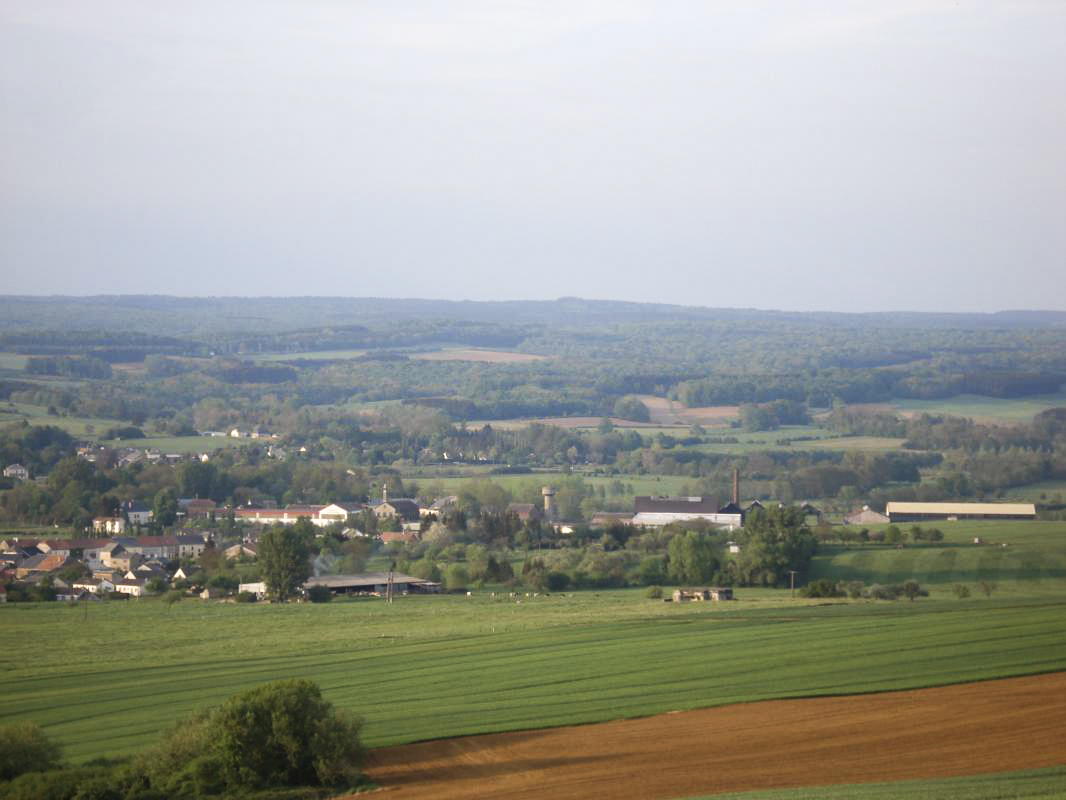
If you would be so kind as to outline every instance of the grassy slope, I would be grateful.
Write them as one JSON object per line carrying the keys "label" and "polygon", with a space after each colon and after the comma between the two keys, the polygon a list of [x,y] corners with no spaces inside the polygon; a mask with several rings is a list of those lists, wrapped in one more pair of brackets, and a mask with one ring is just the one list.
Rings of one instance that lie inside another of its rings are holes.
{"label": "grassy slope", "polygon": [[[1015,596],[1066,597],[1066,522],[960,522],[923,523],[924,528],[937,527],[945,534],[944,542],[936,544],[908,544],[901,551],[890,545],[823,546],[814,560],[811,577],[886,583],[897,583],[913,578],[933,592],[948,595],[955,583],[972,583],[981,580],[997,583],[997,593]],[[979,537],[985,544],[973,545],[974,537]]]}
{"label": "grassy slope", "polygon": [[291,606],[242,606],[186,601],[169,610],[158,601],[118,602],[81,609],[53,605],[0,608],[0,628],[16,646],[1,659],[0,721],[29,717],[46,726],[78,758],[126,752],[149,744],[164,726],[204,704],[217,703],[240,688],[280,677],[301,676],[319,681],[329,698],[366,716],[369,743],[377,745],[480,732],[549,726],[780,697],[879,691],[1066,669],[1066,599],[1019,602],[994,599],[824,605],[791,604],[782,593],[741,591],[742,601],[724,606],[669,604],[642,599],[638,591],[551,597],[517,604],[481,597],[408,598],[390,607],[376,601]]}
{"label": "grassy slope", "polygon": [[1005,800],[1009,798],[1061,798],[1066,796],[1066,766],[1043,769],[929,780],[830,786],[811,788],[719,794],[703,798],[690,798],[690,800],[732,800],[855,800],[895,800],[899,798],[911,798],[915,800]]}

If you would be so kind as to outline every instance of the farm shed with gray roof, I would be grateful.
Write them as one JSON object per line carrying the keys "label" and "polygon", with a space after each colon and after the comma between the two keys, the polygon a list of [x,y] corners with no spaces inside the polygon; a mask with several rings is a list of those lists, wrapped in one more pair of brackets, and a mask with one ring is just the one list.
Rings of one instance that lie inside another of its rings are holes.
{"label": "farm shed with gray roof", "polygon": [[[387,589],[389,573],[385,572],[351,575],[329,575],[310,578],[305,584],[305,589],[317,586],[325,586],[335,594],[383,594]],[[441,584],[393,572],[393,591],[403,593],[438,593]]]}

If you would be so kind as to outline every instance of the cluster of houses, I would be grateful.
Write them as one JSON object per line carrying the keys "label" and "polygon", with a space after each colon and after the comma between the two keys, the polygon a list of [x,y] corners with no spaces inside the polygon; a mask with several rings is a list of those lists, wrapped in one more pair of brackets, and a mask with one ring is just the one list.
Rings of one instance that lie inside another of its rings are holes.
{"label": "cluster of houses", "polygon": [[[32,587],[46,580],[59,600],[82,600],[106,593],[115,593],[138,597],[145,593],[147,584],[155,578],[165,584],[190,577],[179,566],[175,571],[167,567],[183,560],[197,558],[209,545],[209,536],[198,532],[184,532],[157,536],[64,539],[43,539],[15,538],[0,541],[0,585],[11,584]],[[84,565],[81,577],[69,581],[59,574],[79,563]]]}

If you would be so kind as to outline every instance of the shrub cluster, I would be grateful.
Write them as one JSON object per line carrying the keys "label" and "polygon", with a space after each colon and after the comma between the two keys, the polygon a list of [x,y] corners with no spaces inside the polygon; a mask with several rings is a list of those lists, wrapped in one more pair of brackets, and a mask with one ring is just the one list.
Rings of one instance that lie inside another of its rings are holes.
{"label": "shrub cluster", "polygon": [[911,580],[898,584],[872,584],[868,586],[860,581],[834,582],[823,578],[811,582],[800,590],[801,596],[812,598],[827,598],[848,597],[853,599],[898,600],[903,596],[912,601],[918,597],[926,597],[929,593],[916,581]]}
{"label": "shrub cluster", "polygon": [[60,752],[33,723],[21,723],[0,727],[0,779],[0,800],[162,800],[169,797],[178,800],[236,796],[266,800],[311,800],[359,785],[364,751],[359,737],[361,721],[340,711],[322,697],[319,687],[311,681],[295,679],[274,682],[238,693],[216,709],[202,711],[172,727],[159,744],[127,763],[99,763],[76,768],[58,768]]}

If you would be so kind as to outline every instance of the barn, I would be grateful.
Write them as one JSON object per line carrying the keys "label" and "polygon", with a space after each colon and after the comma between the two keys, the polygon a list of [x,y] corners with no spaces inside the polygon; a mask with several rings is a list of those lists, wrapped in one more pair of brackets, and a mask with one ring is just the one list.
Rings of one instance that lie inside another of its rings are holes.
{"label": "barn", "polygon": [[[305,589],[317,586],[326,586],[334,595],[353,594],[385,594],[389,579],[389,572],[378,572],[353,575],[330,575],[318,576],[308,579],[304,585]],[[441,584],[398,573],[392,573],[393,592],[400,594],[406,593],[415,594],[439,593],[441,588]]]}
{"label": "barn", "polygon": [[1031,520],[1036,518],[1035,504],[1027,503],[932,503],[888,502],[886,512],[890,522],[895,523],[943,520]]}

